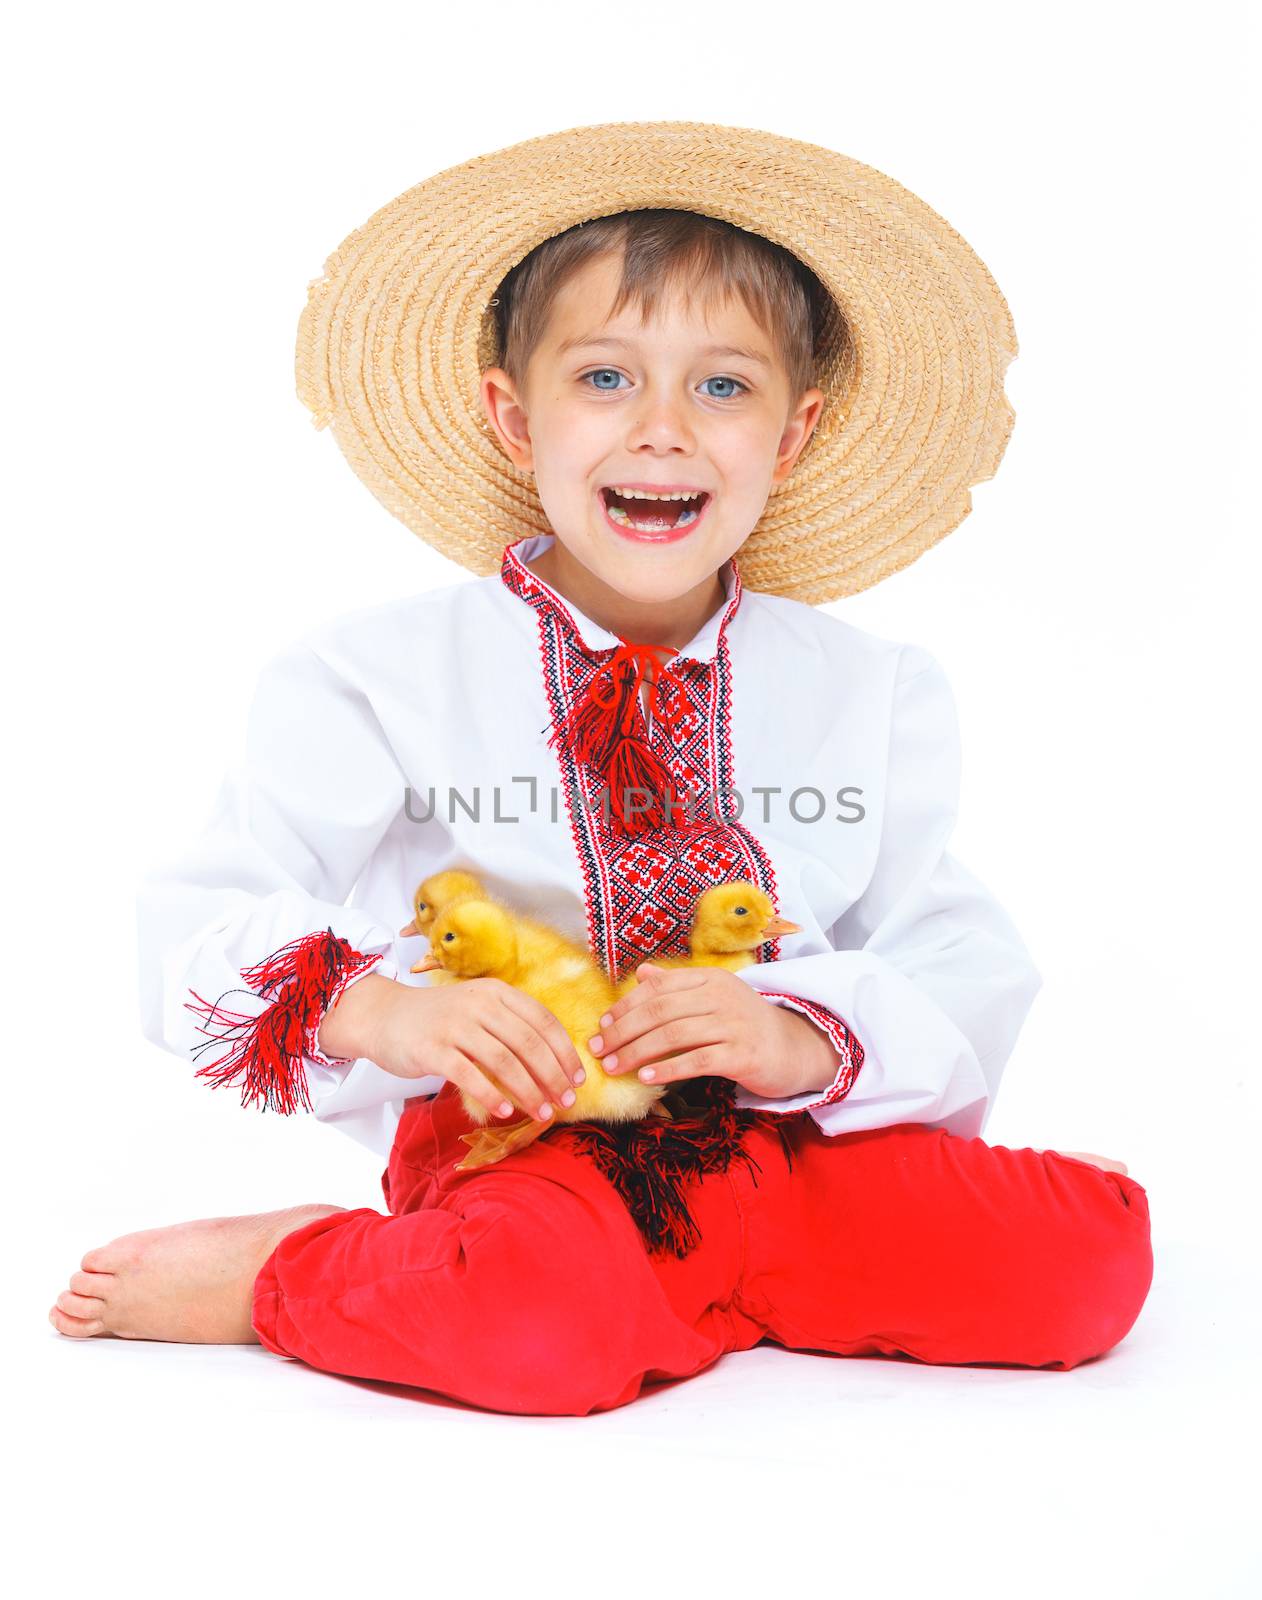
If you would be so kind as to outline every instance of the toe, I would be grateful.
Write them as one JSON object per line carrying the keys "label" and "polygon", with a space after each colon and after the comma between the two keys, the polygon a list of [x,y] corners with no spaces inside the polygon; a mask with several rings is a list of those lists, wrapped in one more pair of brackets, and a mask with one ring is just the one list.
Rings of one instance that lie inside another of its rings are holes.
{"label": "toe", "polygon": [[119,1264],[116,1244],[111,1244],[90,1250],[81,1260],[81,1269],[86,1272],[114,1272]]}
{"label": "toe", "polygon": [[96,1299],[105,1299],[115,1283],[115,1274],[79,1271],[73,1274],[69,1281],[69,1288],[77,1294]]}
{"label": "toe", "polygon": [[1094,1153],[1075,1151],[1065,1151],[1055,1150],[1048,1153],[1057,1154],[1095,1166],[1100,1169],[1106,1171],[1118,1172],[1124,1175],[1128,1175],[1128,1169],[1124,1163]]}
{"label": "toe", "polygon": [[83,1296],[66,1290],[56,1298],[56,1307],[70,1317],[83,1320],[101,1320],[105,1303],[100,1299]]}
{"label": "toe", "polygon": [[104,1324],[99,1319],[85,1320],[68,1316],[55,1306],[49,1311],[49,1319],[53,1327],[61,1334],[68,1337],[85,1338],[104,1332]]}

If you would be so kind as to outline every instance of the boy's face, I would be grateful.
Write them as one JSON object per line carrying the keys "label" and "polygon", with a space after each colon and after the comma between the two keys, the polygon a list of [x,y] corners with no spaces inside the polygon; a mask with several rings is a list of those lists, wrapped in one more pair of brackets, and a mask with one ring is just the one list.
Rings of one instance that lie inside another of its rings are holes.
{"label": "boy's face", "polygon": [[[590,262],[570,279],[555,301],[548,327],[518,388],[500,367],[483,373],[481,393],[488,418],[516,464],[533,470],[543,508],[560,545],[598,580],[632,601],[648,604],[674,599],[705,582],[746,540],[761,516],[772,484],[787,477],[819,418],[825,396],[817,387],[790,397],[788,378],[771,344],[738,297],[705,313],[698,295],[687,309],[681,297],[662,296],[654,322],[642,328],[634,304],[606,320],[621,278],[621,260],[609,255]],[[681,532],[638,531],[609,517],[603,488],[648,485],[705,490],[709,497],[695,521]]]}

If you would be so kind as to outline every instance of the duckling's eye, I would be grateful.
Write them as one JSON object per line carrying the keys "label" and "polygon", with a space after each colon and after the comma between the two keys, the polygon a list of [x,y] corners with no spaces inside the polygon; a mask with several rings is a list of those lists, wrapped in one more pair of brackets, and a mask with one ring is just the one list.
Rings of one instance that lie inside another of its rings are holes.
{"label": "duckling's eye", "polygon": [[747,908],[742,905],[734,908],[735,914],[740,915],[744,915],[748,914]]}
{"label": "duckling's eye", "polygon": [[416,909],[418,912],[423,912],[428,909],[427,903],[423,901],[419,900],[416,903]]}
{"label": "duckling's eye", "polygon": [[453,940],[455,936],[454,933],[449,931],[443,935],[443,942],[449,942]]}

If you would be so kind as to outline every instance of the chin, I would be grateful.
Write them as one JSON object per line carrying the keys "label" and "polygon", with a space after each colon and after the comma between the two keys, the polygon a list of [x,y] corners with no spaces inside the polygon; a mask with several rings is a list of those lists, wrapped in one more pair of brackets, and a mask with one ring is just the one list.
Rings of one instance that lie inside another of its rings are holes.
{"label": "chin", "polygon": [[647,605],[670,601],[686,594],[716,572],[726,558],[717,552],[694,548],[686,552],[674,546],[643,551],[631,550],[624,554],[604,557],[597,574],[631,601]]}

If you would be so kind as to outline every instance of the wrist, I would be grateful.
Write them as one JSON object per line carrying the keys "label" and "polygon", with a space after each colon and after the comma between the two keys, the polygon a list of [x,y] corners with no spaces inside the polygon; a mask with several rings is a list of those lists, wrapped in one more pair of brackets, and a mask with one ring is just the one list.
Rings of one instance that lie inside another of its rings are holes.
{"label": "wrist", "polygon": [[373,1058],[379,1020],[393,1001],[400,985],[394,980],[370,971],[349,985],[335,1004],[326,1012],[316,1036],[316,1044],[322,1053],[332,1058],[355,1059],[362,1057]]}
{"label": "wrist", "polygon": [[776,1006],[788,1044],[786,1058],[792,1065],[790,1086],[785,1089],[785,1098],[811,1092],[821,1094],[833,1084],[841,1063],[837,1048],[827,1033],[807,1016],[786,1006]]}

